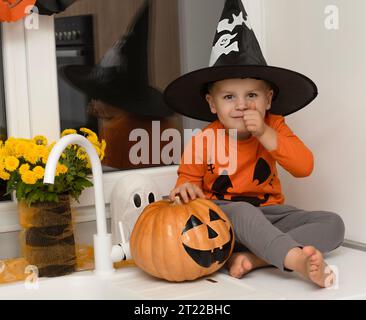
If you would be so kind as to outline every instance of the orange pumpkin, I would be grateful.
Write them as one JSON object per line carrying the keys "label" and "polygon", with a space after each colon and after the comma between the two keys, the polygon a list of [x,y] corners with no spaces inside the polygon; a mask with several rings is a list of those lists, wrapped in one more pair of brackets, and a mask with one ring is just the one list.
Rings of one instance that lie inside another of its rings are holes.
{"label": "orange pumpkin", "polygon": [[0,22],[12,22],[21,19],[29,13],[27,9],[28,6],[32,6],[35,4],[36,0],[0,0]]}
{"label": "orange pumpkin", "polygon": [[143,210],[133,229],[130,240],[130,248],[132,257],[136,265],[146,272],[156,277],[172,281],[178,281],[192,280],[213,273],[223,266],[233,250],[234,238],[233,230],[229,220],[223,211],[211,201],[203,199],[197,199],[184,204],[179,201],[172,202],[164,200],[152,203]]}

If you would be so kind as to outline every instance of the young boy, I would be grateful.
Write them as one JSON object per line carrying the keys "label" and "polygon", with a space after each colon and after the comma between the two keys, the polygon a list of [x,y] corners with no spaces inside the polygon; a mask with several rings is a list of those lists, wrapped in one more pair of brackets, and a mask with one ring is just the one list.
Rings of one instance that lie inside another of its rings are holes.
{"label": "young boy", "polygon": [[[317,95],[316,85],[307,77],[294,71],[276,67],[267,66],[251,28],[245,11],[240,0],[227,0],[217,31],[211,56],[212,66],[186,74],[172,82],[165,90],[165,98],[169,106],[180,113],[200,120],[213,121],[203,131],[212,130],[217,138],[219,129],[225,130],[225,153],[230,153],[227,147],[228,142],[235,139],[237,152],[235,160],[236,170],[232,172],[223,171],[221,165],[217,160],[219,147],[215,149],[213,154],[206,141],[200,162],[186,163],[184,155],[178,170],[178,179],[175,187],[170,194],[172,201],[177,194],[186,202],[199,197],[213,200],[227,214],[233,225],[237,243],[235,250],[226,265],[231,276],[240,278],[250,271],[263,266],[272,265],[283,271],[296,271],[320,287],[326,287],[334,283],[335,276],[323,259],[323,253],[328,252],[340,246],[344,239],[344,224],[339,215],[330,212],[318,211],[308,212],[285,204],[276,167],[276,162],[295,177],[306,177],[313,171],[313,154],[285,123],[284,116],[299,110],[311,102]],[[196,137],[193,137],[185,152],[192,146],[196,146]]]}
{"label": "young boy", "polygon": [[[251,270],[272,264],[283,270],[295,270],[321,287],[332,284],[334,280],[331,276],[327,278],[328,272],[322,253],[333,250],[342,243],[344,235],[344,226],[342,220],[338,215],[328,212],[308,212],[289,206],[276,204],[284,202],[276,170],[270,180],[260,188],[250,180],[241,182],[241,186],[230,193],[235,194],[250,193],[262,196],[264,192],[270,194],[265,206],[257,208],[249,202],[256,202],[248,198],[248,202],[215,201],[229,217],[233,224],[237,241],[252,251],[241,251],[233,253],[227,264],[231,276],[240,278]],[[211,86],[206,96],[211,112],[217,115],[218,119],[206,128],[237,129],[238,151],[238,166],[236,176],[248,177],[253,169],[254,159],[266,159],[272,169],[276,160],[287,170],[296,177],[305,177],[311,173],[313,166],[313,157],[311,151],[293,134],[284,122],[284,118],[269,113],[273,92],[265,81],[248,78],[244,79],[229,79],[216,82]],[[216,199],[219,191],[210,189],[219,176],[205,169],[204,165],[181,163],[178,172],[179,176],[176,186],[170,194],[172,200],[177,194],[186,202],[198,198]],[[288,148],[287,154],[280,157],[275,153],[278,146],[278,134],[283,140],[283,148]],[[229,178],[235,180],[235,175]]]}

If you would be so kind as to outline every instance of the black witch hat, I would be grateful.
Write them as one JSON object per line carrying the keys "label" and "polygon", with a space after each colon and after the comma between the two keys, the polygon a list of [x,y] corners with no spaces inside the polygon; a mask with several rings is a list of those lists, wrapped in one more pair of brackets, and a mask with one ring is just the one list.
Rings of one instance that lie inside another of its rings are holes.
{"label": "black witch hat", "polygon": [[77,0],[37,0],[35,4],[38,10],[38,13],[42,15],[50,15],[59,13],[63,11],[69,6],[75,2]]}
{"label": "black witch hat", "polygon": [[207,91],[207,84],[217,81],[232,78],[250,78],[266,80],[274,89],[274,97],[270,111],[271,113],[285,116],[295,112],[309,104],[317,95],[317,88],[314,82],[303,74],[279,67],[268,66],[263,56],[258,42],[250,25],[248,16],[241,0],[226,0],[224,9],[220,20],[218,24],[211,55],[209,67],[201,69],[185,74],[169,84],[164,93],[165,100],[170,107],[179,113],[192,118],[207,121],[212,121],[216,119],[216,115],[211,113],[205,98]]}
{"label": "black witch hat", "polygon": [[60,68],[59,72],[63,78],[92,98],[101,100],[113,106],[144,116],[160,118],[172,115],[173,111],[165,104],[162,93],[149,85],[148,74],[148,34],[149,12],[149,1],[145,1],[129,28],[127,33],[110,48],[104,55],[99,63],[95,66],[75,65],[71,65]]}

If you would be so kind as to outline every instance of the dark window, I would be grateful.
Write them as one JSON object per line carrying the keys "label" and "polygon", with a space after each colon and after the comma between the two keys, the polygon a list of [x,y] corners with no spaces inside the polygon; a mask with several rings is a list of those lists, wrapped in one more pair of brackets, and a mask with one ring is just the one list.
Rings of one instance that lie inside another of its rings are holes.
{"label": "dark window", "polygon": [[[60,14],[55,15],[55,30],[61,129],[78,129],[84,126],[92,130],[105,140],[107,145],[104,159],[102,163],[104,171],[131,169],[158,166],[166,164],[177,164],[180,159],[171,163],[153,158],[152,131],[152,121],[159,121],[158,136],[166,129],[173,128],[182,132],[182,116],[173,113],[169,108],[159,108],[163,104],[162,91],[171,81],[180,75],[180,57],[178,20],[178,0],[160,1],[149,1],[150,7],[144,6],[145,1],[127,0],[85,0],[77,1]],[[129,150],[141,141],[129,141],[130,132],[135,129],[143,129],[149,134],[149,142],[143,154],[135,152],[137,160],[148,159],[142,163],[131,162]],[[167,144],[172,141],[160,141],[160,152]]]}

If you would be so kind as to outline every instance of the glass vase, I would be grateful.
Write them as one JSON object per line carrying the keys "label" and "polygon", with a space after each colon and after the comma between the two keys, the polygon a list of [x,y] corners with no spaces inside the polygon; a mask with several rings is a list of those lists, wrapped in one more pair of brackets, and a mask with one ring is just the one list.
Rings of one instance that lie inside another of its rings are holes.
{"label": "glass vase", "polygon": [[21,248],[23,256],[31,265],[37,266],[39,277],[51,277],[69,274],[75,271],[76,267],[76,255],[73,225],[69,195],[61,195],[58,202],[38,202],[34,203],[29,207],[25,201],[18,202],[19,220],[22,229],[20,235]]}

